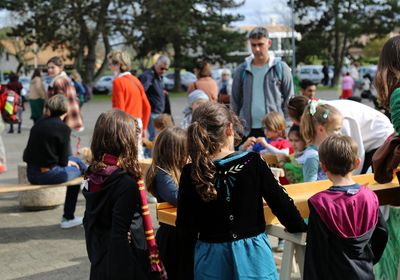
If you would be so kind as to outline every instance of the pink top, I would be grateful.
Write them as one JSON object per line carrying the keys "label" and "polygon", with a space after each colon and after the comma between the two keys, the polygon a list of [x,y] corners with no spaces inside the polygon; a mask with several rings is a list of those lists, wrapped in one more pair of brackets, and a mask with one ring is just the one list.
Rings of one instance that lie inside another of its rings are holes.
{"label": "pink top", "polygon": [[349,90],[353,88],[354,82],[353,78],[350,76],[344,76],[342,80],[342,89],[345,90]]}

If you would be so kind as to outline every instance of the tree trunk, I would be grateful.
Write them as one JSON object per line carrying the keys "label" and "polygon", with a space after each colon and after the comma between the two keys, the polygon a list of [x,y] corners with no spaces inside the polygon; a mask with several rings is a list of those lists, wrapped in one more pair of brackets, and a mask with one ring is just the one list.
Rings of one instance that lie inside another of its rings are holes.
{"label": "tree trunk", "polygon": [[174,53],[174,64],[175,72],[174,70],[175,75],[174,76],[175,81],[174,82],[174,91],[180,91],[181,89],[181,82],[180,73],[182,62],[182,54],[180,45],[177,41],[176,43],[173,43]]}
{"label": "tree trunk", "polygon": [[111,50],[111,46],[109,41],[108,34],[105,32],[104,31],[102,35],[103,39],[103,42],[105,51],[105,55],[104,56],[103,61],[100,67],[97,71],[94,76],[94,80],[92,82],[98,78],[104,72],[108,65],[108,61],[107,56],[108,54]]}

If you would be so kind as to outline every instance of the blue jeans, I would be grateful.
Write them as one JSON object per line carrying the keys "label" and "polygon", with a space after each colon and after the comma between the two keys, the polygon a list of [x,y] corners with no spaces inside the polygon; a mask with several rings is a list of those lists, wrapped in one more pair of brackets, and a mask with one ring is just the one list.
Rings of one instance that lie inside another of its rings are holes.
{"label": "blue jeans", "polygon": [[[74,162],[79,165],[79,169],[73,166],[59,166],[57,165],[53,167],[47,172],[41,172],[39,166],[27,165],[27,175],[28,179],[31,184],[58,184],[69,181],[82,175],[86,172],[87,168],[86,164],[82,162],[79,158],[71,156],[70,155],[69,160]],[[66,197],[64,205],[64,212],[63,217],[69,220],[74,218],[74,214],[79,193],[80,187],[79,185],[67,187]]]}
{"label": "blue jeans", "polygon": [[[154,120],[161,114],[159,113],[151,113],[149,121],[147,131],[148,129],[149,136],[148,140],[152,141],[154,140],[156,135],[156,131],[153,125]],[[145,157],[147,158],[151,158],[152,153],[150,152],[152,151],[146,148],[144,152]]]}

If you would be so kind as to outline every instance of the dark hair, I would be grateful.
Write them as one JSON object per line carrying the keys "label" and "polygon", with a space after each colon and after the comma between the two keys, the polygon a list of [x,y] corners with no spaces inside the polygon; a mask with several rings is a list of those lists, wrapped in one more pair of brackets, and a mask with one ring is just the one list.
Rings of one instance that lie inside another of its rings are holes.
{"label": "dark hair", "polygon": [[210,63],[206,61],[200,61],[196,63],[195,69],[197,69],[198,73],[197,72],[198,78],[207,77],[211,77],[212,71]]}
{"label": "dark hair", "polygon": [[299,95],[290,99],[288,102],[287,109],[288,107],[288,115],[293,119],[300,122],[301,121],[301,117],[305,109],[305,108],[308,104],[308,100],[310,100],[306,97],[307,96]]}
{"label": "dark hair", "polygon": [[384,108],[388,108],[391,94],[396,88],[400,87],[400,35],[391,38],[385,43],[380,54],[377,71],[375,78],[375,86],[378,94],[378,98],[380,103]]}
{"label": "dark hair", "polygon": [[53,56],[55,57],[50,58],[47,63],[47,65],[50,63],[52,63],[61,68],[62,69],[64,69],[64,62],[62,58],[58,56]]}
{"label": "dark hair", "polygon": [[319,159],[321,163],[323,163],[328,171],[335,175],[339,175],[344,176],[356,168],[356,163],[358,156],[358,150],[357,145],[351,137],[342,135],[332,135],[325,139],[320,146],[318,151],[319,155]]}
{"label": "dark hair", "polygon": [[68,112],[68,99],[62,94],[57,94],[53,96],[47,101],[47,106],[50,112],[50,115],[53,117],[58,117]]}
{"label": "dark hair", "polygon": [[[168,127],[164,129],[157,135],[152,153],[152,162],[146,174],[146,189],[154,195],[156,176],[158,168],[161,168],[169,173],[177,186],[179,185],[179,181],[182,168],[186,164],[188,156],[187,141],[187,135],[186,130],[178,127]],[[160,188],[164,187],[162,184]]]}
{"label": "dark hair", "polygon": [[9,81],[12,82],[18,82],[19,80],[19,78],[17,74],[13,72],[11,72],[9,76]]}
{"label": "dark hair", "polygon": [[298,125],[293,124],[290,128],[288,132],[288,138],[290,134],[294,134],[304,142],[305,142],[305,141],[302,136],[300,130],[300,126]]}
{"label": "dark hair", "polygon": [[118,166],[135,178],[141,177],[141,171],[138,159],[138,137],[140,137],[140,130],[138,127],[136,119],[130,115],[118,109],[112,109],[100,115],[96,122],[92,138],[91,149],[93,154],[93,158],[91,162],[90,171],[96,172],[105,168],[106,166],[102,161],[104,154],[110,154],[118,157]]}
{"label": "dark hair", "polygon": [[303,79],[305,80],[301,80],[300,85],[301,88],[305,90],[306,89],[310,86],[315,86],[316,84],[312,81],[308,79]]}
{"label": "dark hair", "polygon": [[268,38],[269,36],[267,29],[263,27],[256,27],[250,31],[248,37],[248,39],[255,39]]}
{"label": "dark hair", "polygon": [[205,201],[210,201],[216,199],[217,195],[213,182],[214,173],[216,169],[212,159],[212,156],[219,151],[226,141],[226,136],[225,132],[228,126],[232,124],[234,132],[236,145],[240,143],[241,138],[239,135],[243,129],[238,117],[223,104],[208,102],[198,107],[193,113],[192,122],[188,129],[188,148],[192,163],[192,170],[191,177],[201,198]]}
{"label": "dark hair", "polygon": [[41,77],[41,73],[40,69],[36,68],[35,68],[33,73],[31,79],[34,79],[36,77]]}

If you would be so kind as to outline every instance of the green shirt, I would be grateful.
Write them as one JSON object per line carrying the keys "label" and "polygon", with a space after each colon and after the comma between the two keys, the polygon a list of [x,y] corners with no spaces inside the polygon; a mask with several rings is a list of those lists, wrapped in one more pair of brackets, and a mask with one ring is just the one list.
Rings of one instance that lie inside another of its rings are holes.
{"label": "green shirt", "polygon": [[251,128],[262,128],[262,121],[266,113],[265,102],[264,90],[264,86],[265,76],[269,68],[269,64],[266,64],[261,67],[257,67],[251,64],[251,70],[253,77],[252,99],[251,104],[251,116],[252,124]]}

